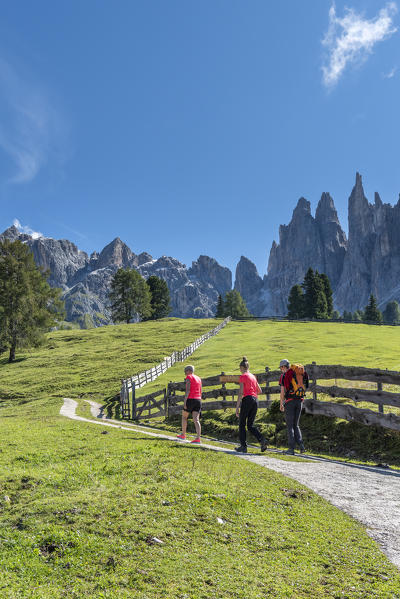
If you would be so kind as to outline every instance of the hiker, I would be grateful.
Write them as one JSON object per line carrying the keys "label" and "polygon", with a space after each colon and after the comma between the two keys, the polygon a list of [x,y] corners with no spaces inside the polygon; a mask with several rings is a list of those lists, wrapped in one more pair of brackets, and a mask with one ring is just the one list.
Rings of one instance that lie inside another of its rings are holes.
{"label": "hiker", "polygon": [[267,442],[257,427],[254,426],[254,422],[258,408],[258,394],[262,391],[255,376],[249,372],[249,363],[245,355],[239,365],[241,374],[239,379],[240,385],[236,409],[236,415],[239,419],[239,433],[240,445],[234,450],[241,453],[247,453],[246,430],[246,424],[249,431],[254,435],[261,445],[261,451],[264,452],[267,448]]}
{"label": "hiker", "polygon": [[201,426],[200,422],[202,390],[202,383],[201,378],[194,374],[194,365],[188,365],[184,368],[185,376],[186,386],[183,410],[182,413],[182,433],[176,437],[183,440],[186,438],[187,425],[189,414],[192,414],[197,436],[191,443],[201,443]]}
{"label": "hiker", "polygon": [[279,382],[281,387],[280,396],[280,410],[285,413],[285,417],[287,429],[289,449],[285,453],[288,455],[294,455],[296,442],[299,445],[300,453],[304,453],[305,449],[299,424],[302,408],[302,404],[305,394],[305,390],[308,386],[308,375],[303,366],[298,364],[291,365],[287,359],[280,360],[280,369],[282,373]]}

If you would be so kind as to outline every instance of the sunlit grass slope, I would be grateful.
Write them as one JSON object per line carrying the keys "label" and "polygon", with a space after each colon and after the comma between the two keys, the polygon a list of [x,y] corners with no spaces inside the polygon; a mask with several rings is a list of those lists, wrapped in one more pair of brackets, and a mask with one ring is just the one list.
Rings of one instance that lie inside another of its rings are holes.
{"label": "sunlit grass slope", "polygon": [[[199,348],[188,361],[194,364],[199,375],[205,377],[222,372],[239,374],[238,366],[243,354],[248,357],[252,372],[263,372],[266,365],[272,370],[278,369],[280,360],[286,358],[294,362],[308,363],[353,365],[400,370],[400,327],[379,326],[338,323],[307,323],[260,321],[232,322],[215,337]],[[177,364],[153,384],[152,388],[162,385],[170,380],[182,380],[182,365]]]}
{"label": "sunlit grass slope", "polygon": [[103,327],[89,330],[56,331],[48,334],[45,345],[38,349],[18,353],[16,362],[8,365],[5,353],[0,361],[0,400],[28,400],[46,397],[96,397],[103,399],[119,392],[121,379],[135,374],[153,366],[175,350],[183,349],[198,337],[215,327],[220,321],[212,319],[166,319],[162,321]]}
{"label": "sunlit grass slope", "polygon": [[0,436],[3,441],[0,453],[0,596],[5,599],[117,598],[154,599],[320,599],[330,597],[399,599],[400,576],[359,524],[297,483],[259,466],[228,456],[152,438],[133,432],[104,428],[59,417],[60,400],[39,400],[26,404],[0,409]]}

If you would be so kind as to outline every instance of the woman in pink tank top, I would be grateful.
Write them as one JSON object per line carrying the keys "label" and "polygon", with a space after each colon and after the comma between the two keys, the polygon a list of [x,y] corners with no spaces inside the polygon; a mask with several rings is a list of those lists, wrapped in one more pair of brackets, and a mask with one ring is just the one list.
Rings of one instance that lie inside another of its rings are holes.
{"label": "woman in pink tank top", "polygon": [[266,440],[254,423],[258,408],[258,394],[262,391],[255,376],[249,370],[249,363],[245,355],[239,366],[241,374],[239,379],[240,385],[236,409],[236,415],[239,419],[239,433],[240,445],[234,450],[241,453],[247,453],[246,426],[249,432],[252,433],[261,444],[261,451],[264,452],[267,448],[267,444]]}

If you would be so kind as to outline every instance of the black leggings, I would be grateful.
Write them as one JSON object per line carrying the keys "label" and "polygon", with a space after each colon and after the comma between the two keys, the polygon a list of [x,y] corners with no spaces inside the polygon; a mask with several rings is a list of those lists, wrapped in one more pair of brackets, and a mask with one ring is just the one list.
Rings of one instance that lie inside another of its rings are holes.
{"label": "black leggings", "polygon": [[258,428],[254,426],[254,421],[257,413],[258,407],[257,399],[253,396],[248,395],[248,396],[243,397],[240,409],[239,420],[239,433],[240,443],[242,447],[247,447],[246,436],[246,422],[247,424],[247,428],[256,438],[261,443],[264,439]]}

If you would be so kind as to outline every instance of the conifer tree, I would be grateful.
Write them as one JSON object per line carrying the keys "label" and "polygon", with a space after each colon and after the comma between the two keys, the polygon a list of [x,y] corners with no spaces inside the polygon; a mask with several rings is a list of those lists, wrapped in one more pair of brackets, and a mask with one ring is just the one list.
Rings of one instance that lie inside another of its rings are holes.
{"label": "conifer tree", "polygon": [[111,282],[111,290],[109,294],[109,298],[111,302],[111,311],[114,322],[124,322],[129,323],[135,318],[145,319],[150,317],[152,312],[151,305],[151,297],[149,288],[145,280],[137,270],[128,268],[124,269],[120,268],[114,275]]}
{"label": "conifer tree", "polygon": [[386,324],[399,325],[400,323],[400,309],[399,305],[397,301],[393,300],[387,304],[383,313],[383,319]]}
{"label": "conifer tree", "polygon": [[320,273],[319,276],[322,282],[327,304],[327,314],[328,318],[331,318],[333,313],[333,295],[331,286],[329,278],[325,273]]}
{"label": "conifer tree", "polygon": [[304,313],[306,318],[323,319],[328,317],[328,306],[325,294],[325,286],[317,270],[315,273],[310,266],[305,276],[302,286],[304,290]]}
{"label": "conifer tree", "polygon": [[166,281],[156,276],[152,275],[147,279],[146,283],[149,289],[151,297],[150,301],[151,309],[151,316],[148,318],[154,320],[166,317],[171,313],[170,298],[170,293]]}
{"label": "conifer tree", "polygon": [[226,293],[224,304],[224,312],[225,316],[230,316],[233,318],[243,318],[251,315],[248,310],[244,300],[238,291],[234,289]]}
{"label": "conifer tree", "polygon": [[218,298],[217,306],[215,316],[217,318],[224,318],[225,316],[225,310],[224,301],[221,295],[219,295]]}
{"label": "conifer tree", "polygon": [[376,299],[373,294],[371,294],[369,300],[368,304],[365,308],[363,317],[363,321],[369,323],[367,322],[374,323],[378,323],[378,324],[383,322],[383,317],[380,311],[377,306]]}
{"label": "conifer tree", "polygon": [[40,270],[36,265],[32,254],[27,246],[18,240],[12,242],[6,238],[0,245],[0,347],[4,351],[9,348],[9,362],[14,362],[16,349],[20,347],[38,346],[42,343],[45,332],[55,325],[65,317],[64,305],[60,298],[61,290],[50,287],[46,280],[48,273]]}
{"label": "conifer tree", "polygon": [[304,295],[301,285],[294,285],[291,289],[288,299],[288,312],[287,317],[290,319],[299,319],[304,318],[305,314]]}
{"label": "conifer tree", "polygon": [[351,312],[346,310],[345,310],[342,317],[345,322],[349,322],[353,320],[353,316]]}

